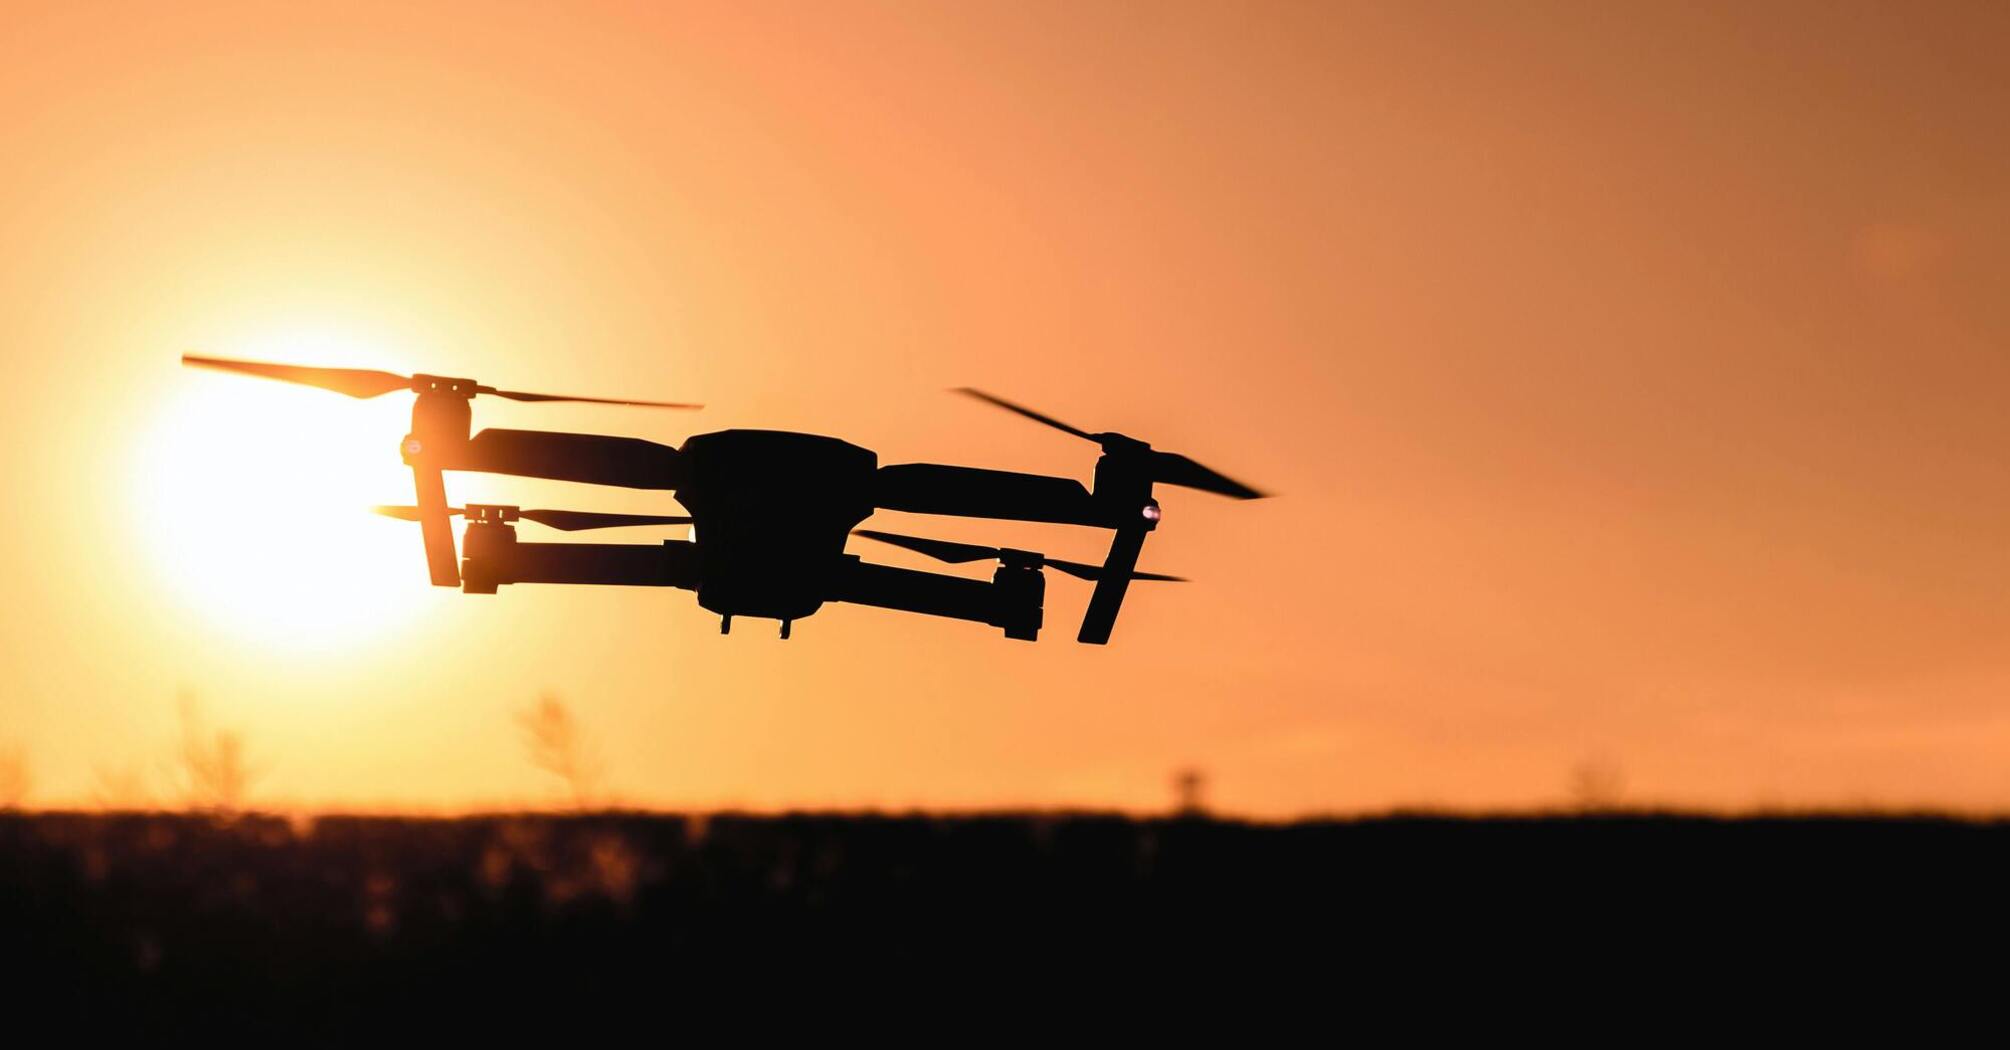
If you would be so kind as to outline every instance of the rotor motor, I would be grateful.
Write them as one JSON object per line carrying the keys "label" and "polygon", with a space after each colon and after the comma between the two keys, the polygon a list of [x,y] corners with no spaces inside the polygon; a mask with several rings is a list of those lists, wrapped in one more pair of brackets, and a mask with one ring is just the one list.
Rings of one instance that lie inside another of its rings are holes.
{"label": "rotor motor", "polygon": [[1045,580],[1043,555],[1035,552],[1006,549],[1000,552],[999,564],[993,575],[993,583],[998,600],[996,624],[1009,639],[1035,641],[1043,624]]}

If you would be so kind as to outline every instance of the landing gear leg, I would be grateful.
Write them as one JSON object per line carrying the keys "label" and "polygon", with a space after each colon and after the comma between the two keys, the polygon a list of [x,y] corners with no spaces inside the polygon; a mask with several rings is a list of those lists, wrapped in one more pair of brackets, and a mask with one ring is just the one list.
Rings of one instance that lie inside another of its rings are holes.
{"label": "landing gear leg", "polygon": [[721,621],[720,632],[723,635],[729,635],[731,630],[732,622],[732,615],[722,615]]}
{"label": "landing gear leg", "polygon": [[792,620],[785,619],[780,621],[780,639],[785,640],[790,638],[791,634]]}

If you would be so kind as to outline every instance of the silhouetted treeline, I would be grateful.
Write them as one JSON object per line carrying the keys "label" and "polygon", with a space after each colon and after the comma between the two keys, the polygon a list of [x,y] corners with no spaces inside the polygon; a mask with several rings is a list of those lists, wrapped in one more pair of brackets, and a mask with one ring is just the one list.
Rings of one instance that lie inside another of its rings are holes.
{"label": "silhouetted treeline", "polygon": [[520,816],[445,820],[325,817],[305,826],[257,816],[224,823],[191,815],[0,815],[0,923],[16,974],[15,1001],[80,1020],[86,1029],[262,1032],[291,1044],[338,1041],[415,1012],[496,1029],[585,1009],[597,1017],[661,1009],[666,991],[732,984],[767,990],[804,982],[884,982],[887,994],[1028,978],[1085,988],[1142,978],[1205,984],[1272,973],[1295,982],[1443,982],[1455,975],[1526,979],[1534,966],[1603,977],[1695,959],[1713,975],[1869,959],[1947,935],[2001,943],[2010,824],[1933,819],[1720,819],[1623,815],[1512,819],[1397,818],[1268,826],[1194,819],[1136,820],[1106,816]]}

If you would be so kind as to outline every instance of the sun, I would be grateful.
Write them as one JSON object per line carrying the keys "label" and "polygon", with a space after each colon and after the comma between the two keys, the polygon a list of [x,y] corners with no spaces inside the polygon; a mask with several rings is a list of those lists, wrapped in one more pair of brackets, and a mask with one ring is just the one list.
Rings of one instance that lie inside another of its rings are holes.
{"label": "sun", "polygon": [[[396,451],[409,423],[410,398],[393,395],[367,401],[281,383],[186,371],[176,392],[144,435],[137,459],[136,520],[144,520],[154,559],[166,581],[191,609],[249,643],[286,650],[338,651],[351,649],[407,621],[425,601],[429,588],[419,536],[414,527],[368,513],[374,503],[410,503],[413,484]],[[325,338],[292,337],[231,350],[245,357],[372,368],[385,364]]]}

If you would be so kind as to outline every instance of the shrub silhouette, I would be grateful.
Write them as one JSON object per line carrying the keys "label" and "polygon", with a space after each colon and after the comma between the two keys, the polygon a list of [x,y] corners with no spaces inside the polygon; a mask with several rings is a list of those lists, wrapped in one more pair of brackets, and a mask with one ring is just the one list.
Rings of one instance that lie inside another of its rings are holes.
{"label": "shrub silhouette", "polygon": [[260,773],[249,764],[243,733],[235,730],[209,728],[192,696],[183,696],[180,702],[182,736],[176,758],[188,807],[194,811],[229,816],[242,812],[251,783]]}
{"label": "shrub silhouette", "polygon": [[32,787],[32,774],[24,747],[13,745],[0,750],[0,810],[16,810],[21,808]]}
{"label": "shrub silhouette", "polygon": [[1586,813],[1611,812],[1621,808],[1625,785],[1624,770],[1616,761],[1600,758],[1591,758],[1579,763],[1572,769],[1569,786],[1572,808]]}
{"label": "shrub silhouette", "polygon": [[546,693],[531,707],[518,713],[517,721],[524,734],[528,759],[534,766],[558,778],[570,793],[573,807],[579,810],[589,809],[597,797],[604,775],[604,767],[568,706],[554,694]]}

